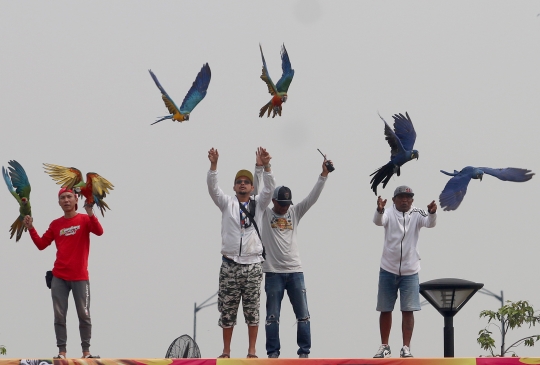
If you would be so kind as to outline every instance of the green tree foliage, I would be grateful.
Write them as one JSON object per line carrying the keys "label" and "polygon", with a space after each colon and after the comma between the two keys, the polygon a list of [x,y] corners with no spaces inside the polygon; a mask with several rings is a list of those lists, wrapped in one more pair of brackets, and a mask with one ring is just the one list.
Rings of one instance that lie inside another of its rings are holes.
{"label": "green tree foliage", "polygon": [[6,348],[2,345],[0,345],[0,353],[1,355],[5,355],[6,353]]}
{"label": "green tree foliage", "polygon": [[484,310],[480,314],[480,318],[488,318],[488,325],[483,329],[479,331],[479,336],[477,340],[482,349],[490,352],[491,356],[504,356],[510,353],[514,356],[518,356],[512,349],[523,344],[532,348],[536,342],[540,340],[540,335],[532,335],[520,339],[505,348],[501,345],[501,354],[494,354],[495,344],[495,340],[491,337],[492,332],[488,330],[490,325],[495,325],[505,337],[509,330],[513,330],[527,324],[529,328],[540,322],[540,315],[536,315],[533,307],[526,301],[516,301],[518,302],[507,301],[508,304],[504,305],[497,311]]}

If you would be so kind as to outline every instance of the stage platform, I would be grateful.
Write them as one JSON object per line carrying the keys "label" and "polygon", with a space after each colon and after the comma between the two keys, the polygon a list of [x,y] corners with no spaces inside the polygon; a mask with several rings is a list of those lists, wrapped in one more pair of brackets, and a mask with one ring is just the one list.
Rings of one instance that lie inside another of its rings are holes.
{"label": "stage platform", "polygon": [[379,365],[432,365],[436,364],[447,365],[503,365],[540,364],[540,357],[530,358],[507,357],[501,358],[482,357],[480,358],[411,358],[407,359],[395,358],[380,359],[366,358],[317,358],[303,359],[291,358],[269,359],[265,358],[253,359],[238,358],[224,359],[217,359],[213,358],[207,359],[124,359],[107,358],[99,359],[89,359],[69,358],[65,360],[41,359],[0,359],[0,365],[222,365],[249,364],[282,365],[290,364],[299,365],[366,365],[370,364]]}

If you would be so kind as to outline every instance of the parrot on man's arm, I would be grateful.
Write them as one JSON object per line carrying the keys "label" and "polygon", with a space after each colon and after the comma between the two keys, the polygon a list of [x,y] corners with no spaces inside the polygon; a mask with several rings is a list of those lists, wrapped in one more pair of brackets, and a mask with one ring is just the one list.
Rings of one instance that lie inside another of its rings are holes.
{"label": "parrot on man's arm", "polygon": [[114,186],[108,180],[96,173],[90,172],[86,174],[86,183],[83,179],[81,171],[73,167],[65,167],[57,165],[44,163],[44,169],[47,174],[60,185],[64,188],[72,189],[78,194],[83,196],[86,198],[85,205],[90,206],[97,204],[103,217],[105,209],[110,209],[106,202],[103,200],[109,192],[109,190],[113,190]]}
{"label": "parrot on man's arm", "polygon": [[291,67],[291,65],[287,51],[283,44],[281,52],[282,66],[282,76],[275,86],[270,77],[266,64],[261,45],[260,46],[261,55],[263,63],[262,74],[260,77],[267,85],[269,93],[272,95],[272,99],[260,109],[259,117],[261,117],[268,111],[267,117],[269,117],[271,112],[273,111],[272,117],[275,117],[276,113],[281,117],[282,107],[282,103],[286,102],[288,97],[287,92],[294,76],[294,71]]}
{"label": "parrot on man's arm", "polygon": [[181,122],[189,120],[190,114],[199,102],[203,100],[207,92],[211,77],[211,71],[207,62],[201,69],[179,108],[177,106],[162,86],[153,72],[150,69],[149,72],[156,85],[161,92],[163,100],[171,115],[162,117],[150,125],[152,125],[166,119],[171,119],[175,121]]}
{"label": "parrot on man's arm", "polygon": [[19,204],[19,215],[15,221],[11,226],[10,231],[10,240],[16,232],[16,242],[19,241],[22,235],[23,231],[27,231],[27,229],[24,225],[23,220],[26,215],[31,215],[30,195],[31,187],[25,171],[21,165],[16,160],[12,160],[7,163],[9,164],[8,171],[2,166],[2,174],[9,191],[15,198]]}

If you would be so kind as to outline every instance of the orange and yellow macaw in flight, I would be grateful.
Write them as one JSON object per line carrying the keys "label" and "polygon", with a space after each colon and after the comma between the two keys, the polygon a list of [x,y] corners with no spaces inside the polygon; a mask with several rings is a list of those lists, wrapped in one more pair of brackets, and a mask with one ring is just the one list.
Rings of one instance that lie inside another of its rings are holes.
{"label": "orange and yellow macaw in flight", "polygon": [[211,77],[211,71],[207,62],[203,66],[185,97],[179,109],[161,85],[153,72],[150,69],[149,72],[160,92],[161,90],[162,98],[171,115],[163,117],[150,125],[152,125],[166,119],[171,119],[175,121],[181,122],[189,120],[190,114],[196,106],[206,95]]}
{"label": "orange and yellow macaw in flight", "polygon": [[267,117],[269,117],[271,111],[273,111],[272,117],[275,118],[276,112],[281,117],[282,107],[282,103],[286,102],[288,96],[287,92],[294,75],[294,71],[291,67],[291,65],[287,51],[283,44],[281,52],[282,66],[282,75],[277,84],[273,83],[268,72],[261,45],[260,44],[260,49],[263,63],[262,74],[260,77],[267,85],[269,93],[272,95],[272,99],[260,109],[259,117],[261,117],[268,111]]}
{"label": "orange and yellow macaw in flight", "polygon": [[108,180],[96,173],[90,171],[86,176],[87,180],[84,182],[82,173],[77,169],[73,167],[65,167],[57,165],[44,163],[44,169],[47,174],[60,185],[64,188],[73,189],[76,193],[85,197],[86,198],[85,205],[92,206],[96,204],[100,210],[103,217],[104,215],[104,209],[110,209],[103,199],[114,187]]}

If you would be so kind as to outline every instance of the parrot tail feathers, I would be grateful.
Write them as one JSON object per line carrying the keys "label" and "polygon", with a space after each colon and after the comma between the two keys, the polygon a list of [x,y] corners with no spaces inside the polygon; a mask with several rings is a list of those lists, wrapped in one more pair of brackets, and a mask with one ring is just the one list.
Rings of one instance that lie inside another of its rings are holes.
{"label": "parrot tail feathers", "polygon": [[266,104],[260,109],[259,117],[263,117],[266,111],[268,111],[268,115],[267,118],[270,114],[271,108],[271,102],[270,102]]}
{"label": "parrot tail feathers", "polygon": [[164,120],[168,119],[172,119],[173,116],[171,115],[169,116],[164,116],[159,118],[162,118],[158,120],[153,123],[150,124],[153,125]]}
{"label": "parrot tail feathers", "polygon": [[27,228],[24,226],[23,219],[20,215],[11,226],[10,229],[10,240],[15,234],[16,238],[16,242],[18,242],[22,236],[23,231],[27,231]]}

